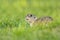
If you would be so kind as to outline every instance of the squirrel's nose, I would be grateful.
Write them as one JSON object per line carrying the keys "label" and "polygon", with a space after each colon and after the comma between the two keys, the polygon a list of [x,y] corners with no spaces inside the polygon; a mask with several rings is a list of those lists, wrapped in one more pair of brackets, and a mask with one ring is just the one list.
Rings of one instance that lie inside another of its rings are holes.
{"label": "squirrel's nose", "polygon": [[30,19],[25,19],[28,20]]}

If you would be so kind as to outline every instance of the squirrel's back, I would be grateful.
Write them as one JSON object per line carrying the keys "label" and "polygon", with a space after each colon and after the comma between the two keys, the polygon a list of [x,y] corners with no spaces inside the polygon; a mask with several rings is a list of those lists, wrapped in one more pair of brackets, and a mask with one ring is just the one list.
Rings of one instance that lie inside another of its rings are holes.
{"label": "squirrel's back", "polygon": [[53,18],[49,16],[45,16],[37,19],[36,20],[35,22],[42,23],[48,23],[54,20],[53,19]]}

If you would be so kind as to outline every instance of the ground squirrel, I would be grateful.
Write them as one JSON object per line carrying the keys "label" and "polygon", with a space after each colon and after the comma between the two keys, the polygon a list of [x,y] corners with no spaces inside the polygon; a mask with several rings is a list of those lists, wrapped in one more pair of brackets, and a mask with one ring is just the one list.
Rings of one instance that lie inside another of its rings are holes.
{"label": "ground squirrel", "polygon": [[30,24],[31,27],[34,23],[40,22],[38,23],[46,23],[47,25],[47,23],[52,21],[53,19],[53,18],[49,16],[45,16],[38,18],[34,15],[32,14],[27,14],[25,20],[28,21],[26,22]]}

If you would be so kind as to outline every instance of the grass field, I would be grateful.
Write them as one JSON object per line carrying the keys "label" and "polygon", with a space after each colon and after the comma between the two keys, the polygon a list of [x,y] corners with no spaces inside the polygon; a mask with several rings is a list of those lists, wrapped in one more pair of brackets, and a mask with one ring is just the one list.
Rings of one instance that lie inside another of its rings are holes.
{"label": "grass field", "polygon": [[[0,0],[0,40],[60,40],[60,25],[59,27],[60,23],[60,0]],[[26,13],[27,14],[30,13],[31,13],[37,16],[38,17],[46,16],[50,16],[55,20],[47,27],[44,25],[39,25],[35,26],[35,25],[31,28],[29,24],[27,24],[27,22],[25,20]]]}

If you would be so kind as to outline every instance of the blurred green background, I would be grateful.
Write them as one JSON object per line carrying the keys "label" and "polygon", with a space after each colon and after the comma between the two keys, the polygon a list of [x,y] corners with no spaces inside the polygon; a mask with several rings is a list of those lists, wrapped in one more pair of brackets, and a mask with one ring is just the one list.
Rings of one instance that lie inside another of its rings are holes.
{"label": "blurred green background", "polygon": [[[59,24],[60,26],[60,0],[0,0],[0,40],[60,40],[60,31],[58,26]],[[46,28],[47,27],[41,28],[43,26],[39,27],[39,25],[36,29],[36,27],[30,28],[29,23],[28,25],[25,21],[25,17],[27,13],[28,14],[29,13],[31,13],[37,16],[38,17],[46,16],[50,16],[55,20],[53,24],[49,25],[51,27],[49,28],[50,27]],[[58,27],[58,28],[53,27],[56,26]]]}

